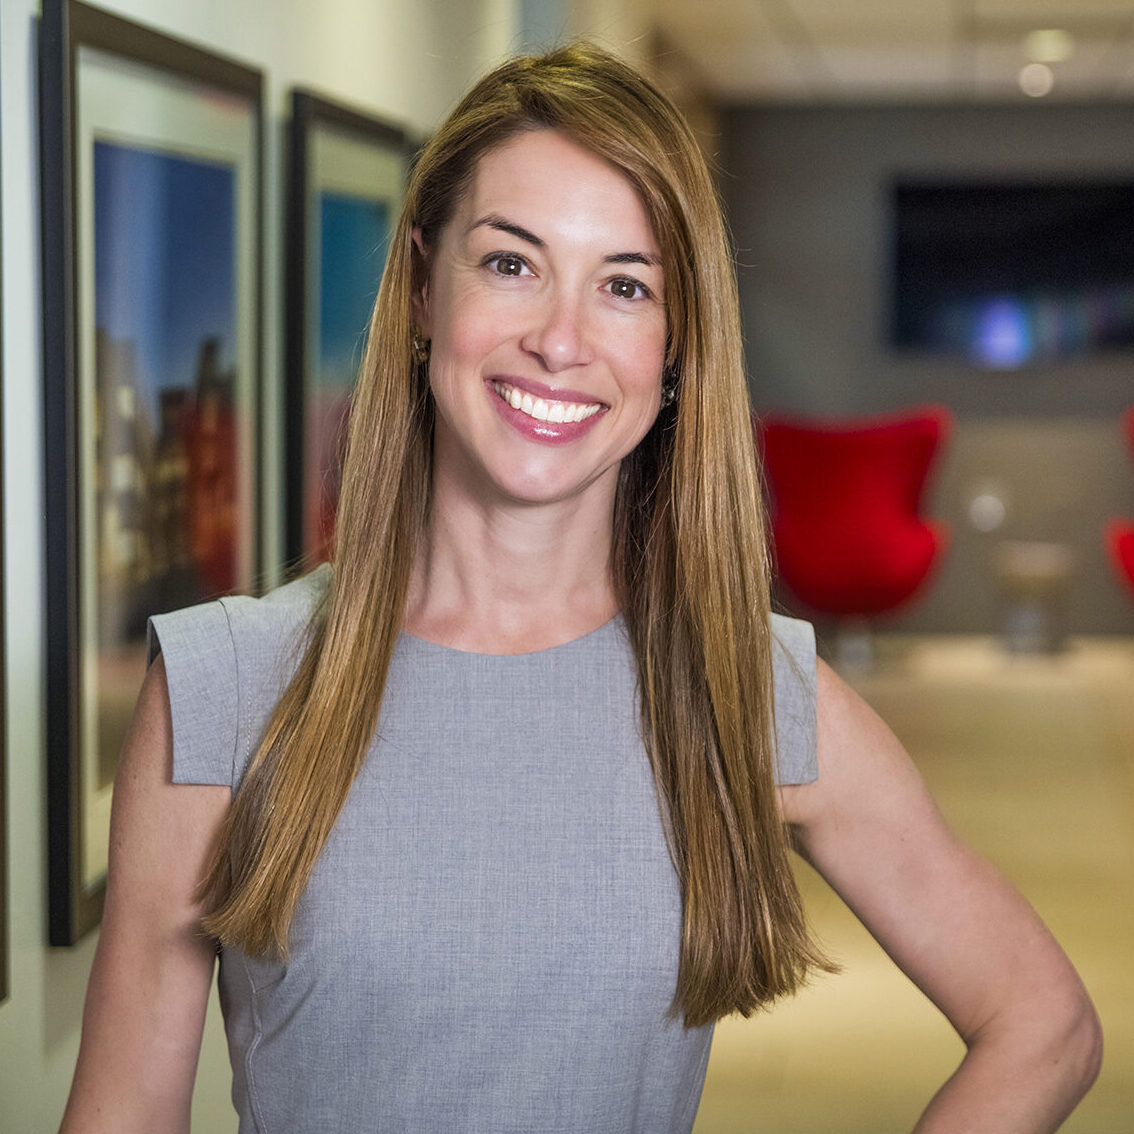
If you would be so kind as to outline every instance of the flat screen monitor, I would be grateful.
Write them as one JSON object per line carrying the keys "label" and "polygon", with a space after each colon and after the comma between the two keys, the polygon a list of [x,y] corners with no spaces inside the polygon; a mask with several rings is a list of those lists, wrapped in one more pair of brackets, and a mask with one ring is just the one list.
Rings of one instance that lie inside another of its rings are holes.
{"label": "flat screen monitor", "polygon": [[897,182],[892,191],[891,343],[898,348],[965,359],[983,368],[1014,369],[1108,352],[1134,350],[1134,181],[1036,181],[1013,183],[959,183]]}

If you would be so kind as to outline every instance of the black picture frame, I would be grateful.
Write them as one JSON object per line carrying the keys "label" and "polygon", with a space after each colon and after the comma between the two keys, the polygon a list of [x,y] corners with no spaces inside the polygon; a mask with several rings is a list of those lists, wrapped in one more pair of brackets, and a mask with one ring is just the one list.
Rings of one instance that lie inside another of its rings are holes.
{"label": "black picture frame", "polygon": [[[292,90],[288,154],[285,324],[286,354],[285,440],[287,513],[285,538],[287,559],[293,570],[312,566],[327,557],[337,497],[338,460],[351,390],[361,357],[370,310],[377,291],[389,241],[397,221],[414,144],[401,127],[301,88]],[[338,280],[334,304],[329,304],[324,280]]]}
{"label": "black picture frame", "polygon": [[39,33],[44,359],[49,942],[60,947],[74,944],[101,920],[114,763],[145,665],[144,616],[229,591],[255,591],[260,570],[261,514],[257,481],[260,445],[262,322],[263,77],[258,70],[75,0],[44,0]]}

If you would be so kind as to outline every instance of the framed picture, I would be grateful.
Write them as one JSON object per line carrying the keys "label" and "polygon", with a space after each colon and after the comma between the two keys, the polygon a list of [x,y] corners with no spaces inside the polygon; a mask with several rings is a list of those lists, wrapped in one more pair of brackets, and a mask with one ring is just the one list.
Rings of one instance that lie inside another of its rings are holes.
{"label": "framed picture", "polygon": [[351,393],[364,350],[369,319],[386,258],[389,240],[400,211],[411,149],[405,133],[393,126],[300,89],[293,92],[289,160],[287,307],[287,551],[289,563],[310,566],[328,557],[337,507],[339,460]]}
{"label": "framed picture", "polygon": [[256,586],[260,529],[257,487],[261,314],[262,78],[259,72],[73,0],[44,0],[40,32],[41,137],[47,557],[47,715],[49,834],[49,939],[53,945],[71,945],[100,919],[105,881],[110,806],[117,759],[145,667],[145,626],[148,615]]}

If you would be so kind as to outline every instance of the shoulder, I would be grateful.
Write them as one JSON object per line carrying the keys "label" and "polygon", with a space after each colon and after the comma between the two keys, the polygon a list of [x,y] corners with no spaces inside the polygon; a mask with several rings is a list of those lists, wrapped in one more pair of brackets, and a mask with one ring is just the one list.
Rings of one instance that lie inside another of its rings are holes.
{"label": "shoulder", "polygon": [[769,623],[774,645],[778,647],[777,653],[797,658],[809,664],[812,670],[815,666],[816,640],[813,624],[804,620],[773,612],[769,617]]}
{"label": "shoulder", "polygon": [[330,587],[330,568],[325,566],[260,598],[232,596],[150,618],[148,629],[150,662],[160,654],[163,660],[173,729],[175,783],[237,783],[274,705],[295,672],[303,653],[312,617]]}
{"label": "shoulder", "polygon": [[331,569],[330,564],[323,564],[313,571],[258,598],[243,596],[229,596],[220,600],[237,653],[247,663],[274,663],[279,659],[298,661],[313,616],[325,599],[330,589]]}
{"label": "shoulder", "polygon": [[195,606],[152,617],[148,627],[149,661],[160,652],[166,653],[174,646],[207,657],[227,650],[250,659],[261,657],[276,659],[291,646],[299,644],[315,610],[327,593],[330,583],[330,566],[325,563],[312,572],[261,597],[229,596]]}
{"label": "shoulder", "polygon": [[778,782],[785,785],[814,781],[818,773],[817,748],[817,661],[814,629],[808,622],[772,613],[769,624],[772,641],[773,690],[777,744]]}
{"label": "shoulder", "polygon": [[909,817],[917,812],[913,800],[926,807],[931,806],[921,778],[901,743],[871,707],[829,666],[820,661],[817,667],[816,701],[818,781],[787,795],[787,819],[801,829],[829,827],[846,830],[851,824],[850,815],[875,826],[884,813]]}

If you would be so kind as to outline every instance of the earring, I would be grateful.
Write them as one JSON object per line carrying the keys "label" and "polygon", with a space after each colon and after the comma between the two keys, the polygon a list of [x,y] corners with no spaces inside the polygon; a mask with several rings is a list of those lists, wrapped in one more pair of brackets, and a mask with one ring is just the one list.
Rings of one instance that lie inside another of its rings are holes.
{"label": "earring", "polygon": [[676,401],[678,386],[678,373],[674,366],[666,370],[663,375],[661,390],[661,408],[668,408]]}
{"label": "earring", "polygon": [[422,366],[429,361],[431,344],[431,340],[424,338],[419,328],[415,326],[411,328],[411,351],[414,362]]}

